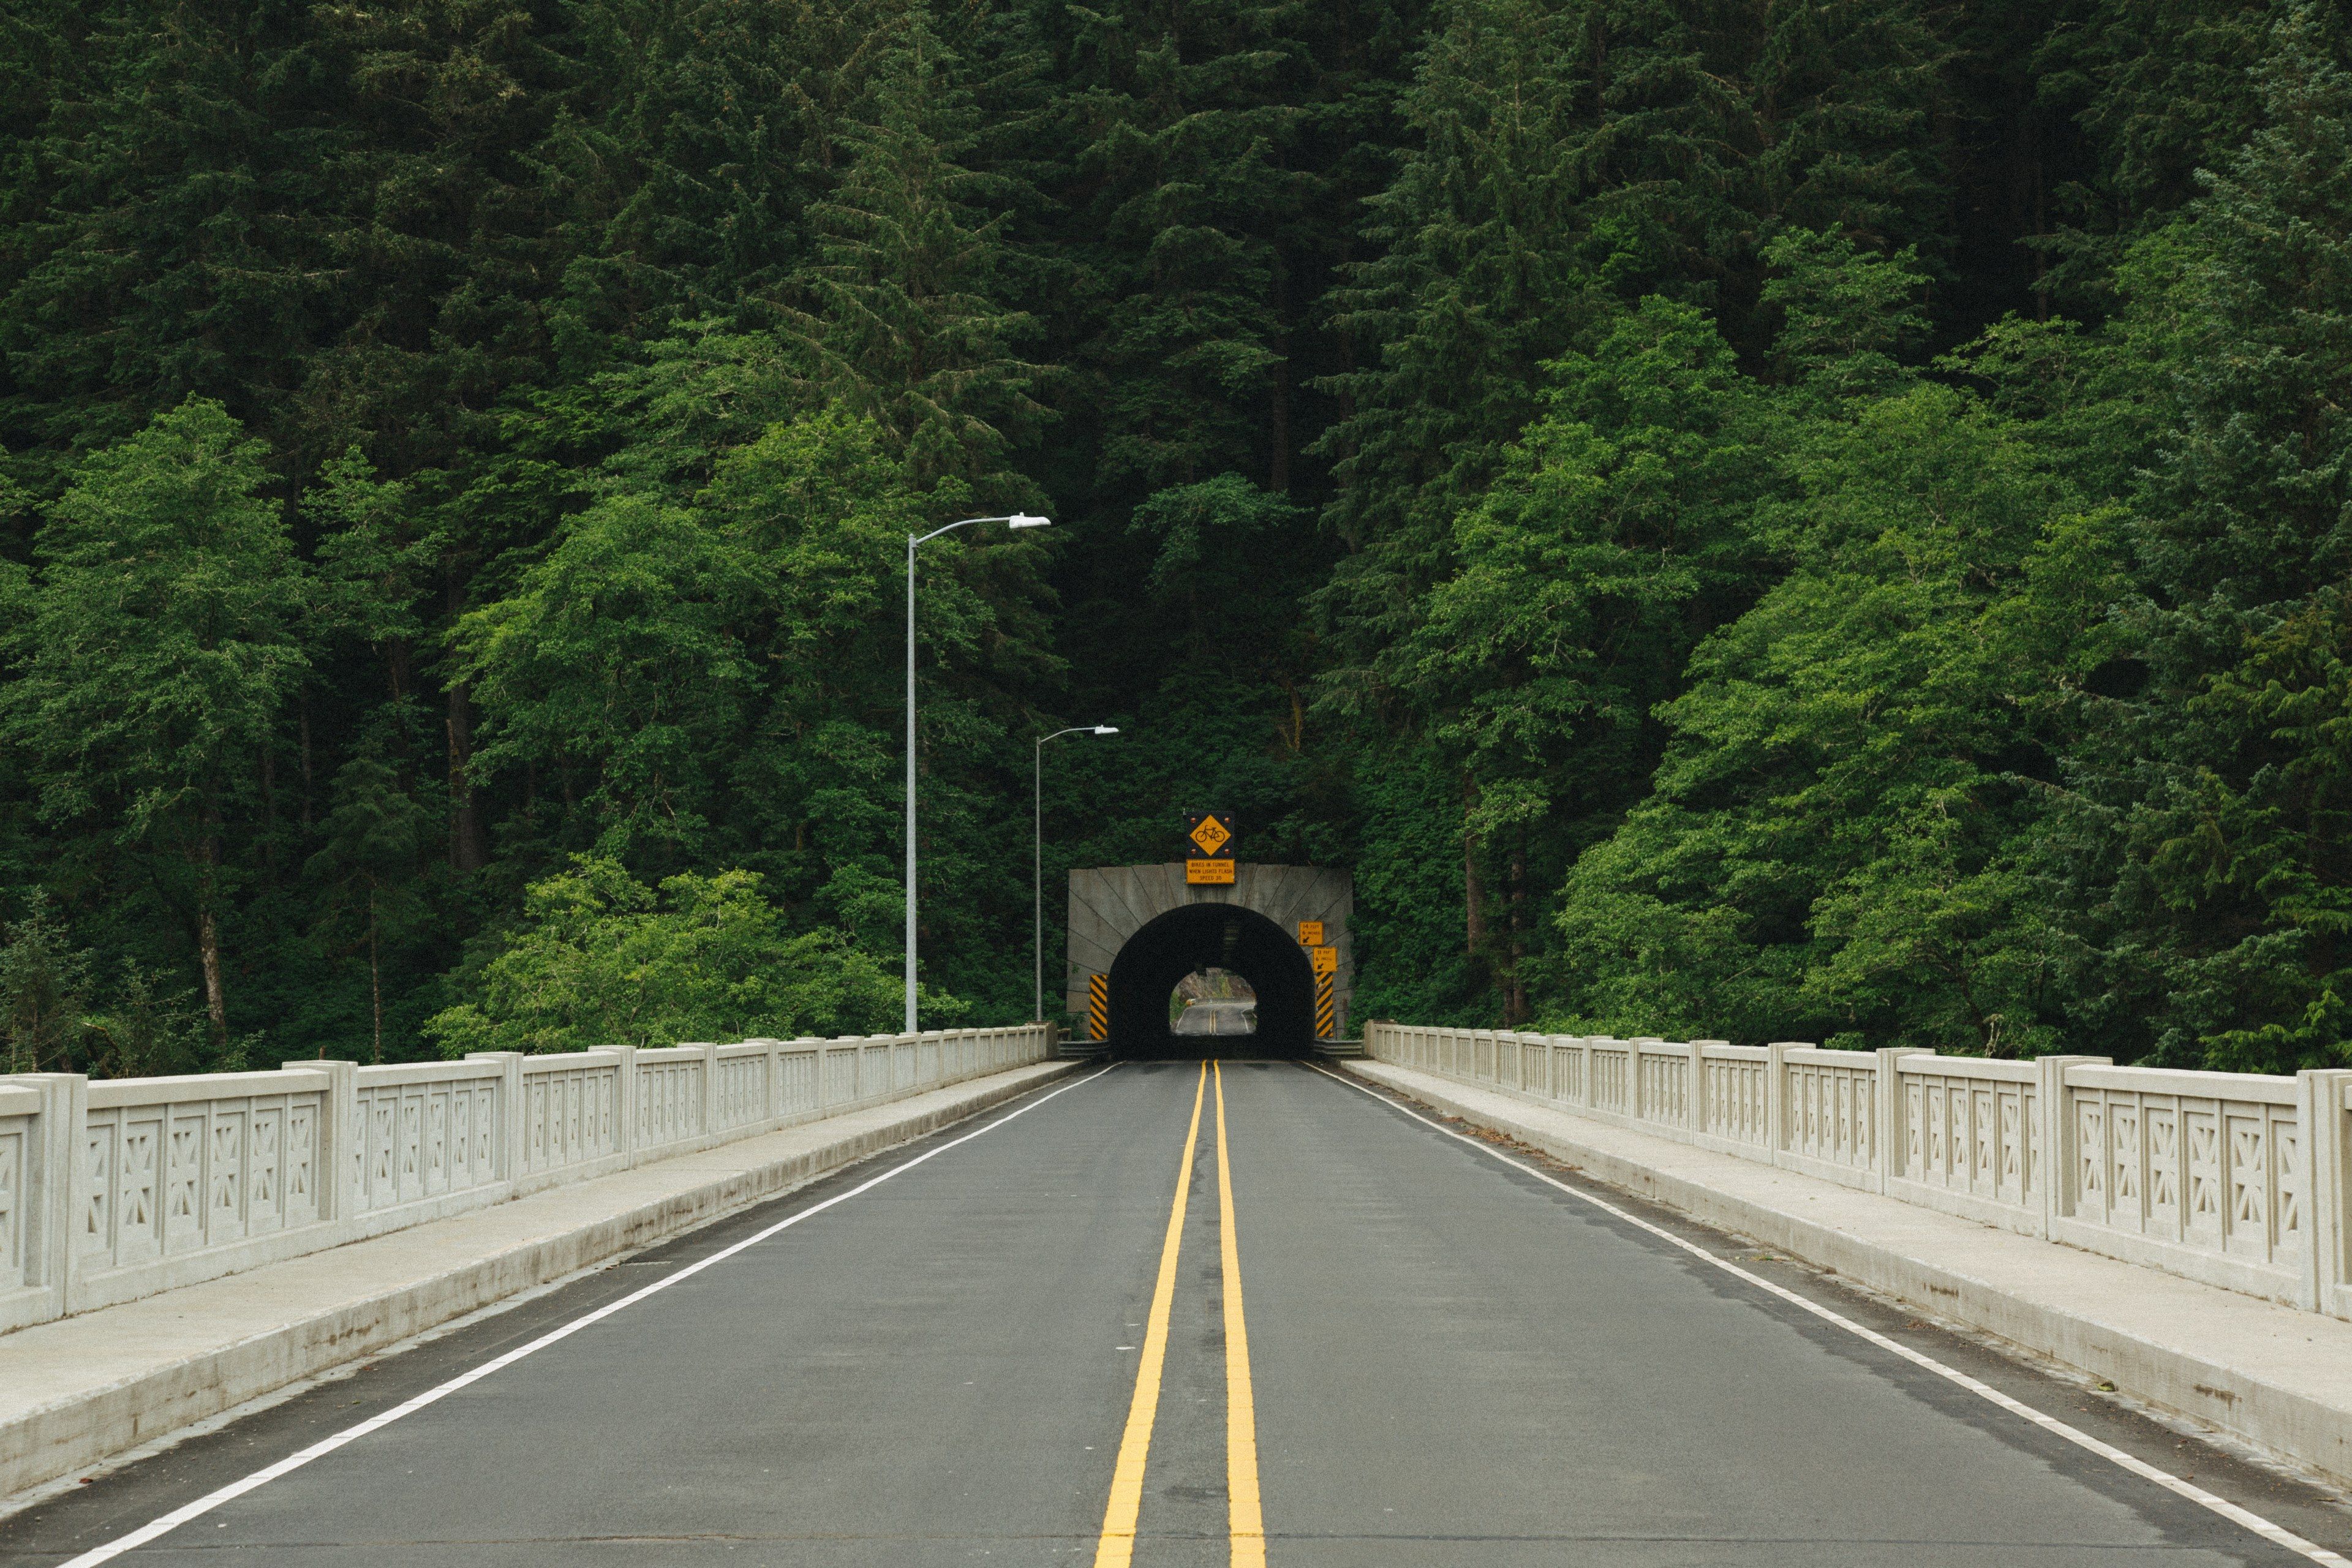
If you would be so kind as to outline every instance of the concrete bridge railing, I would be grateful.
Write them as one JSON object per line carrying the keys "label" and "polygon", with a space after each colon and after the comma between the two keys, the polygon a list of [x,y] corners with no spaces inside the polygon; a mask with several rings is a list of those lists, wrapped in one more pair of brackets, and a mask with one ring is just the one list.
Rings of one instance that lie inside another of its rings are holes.
{"label": "concrete bridge railing", "polygon": [[2306,1071],[2293,1078],[2117,1067],[2103,1057],[2045,1057],[2031,1062],[1955,1058],[1905,1047],[1857,1053],[1789,1042],[1756,1047],[1423,1027],[1374,1022],[1365,1029],[1366,1050],[1374,1059],[1524,1098],[1598,1120],[1832,1181],[2310,1310],[2352,1319],[2352,1071]]}
{"label": "concrete bridge railing", "polygon": [[75,1074],[0,1077],[0,1331],[128,1300],[570,1183],[1042,1060],[1055,1048],[1050,1025],[1011,1028],[635,1049],[615,1047],[563,1055],[480,1054],[453,1062],[365,1067],[344,1061],[295,1061],[276,1071],[93,1081]]}

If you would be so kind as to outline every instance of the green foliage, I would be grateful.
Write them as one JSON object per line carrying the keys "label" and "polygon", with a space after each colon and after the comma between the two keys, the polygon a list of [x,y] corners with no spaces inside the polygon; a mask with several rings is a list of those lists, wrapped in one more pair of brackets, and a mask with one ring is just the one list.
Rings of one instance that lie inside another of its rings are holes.
{"label": "green foliage", "polygon": [[17,1073],[58,1070],[83,1027],[90,983],[91,954],[70,947],[68,934],[37,905],[23,920],[7,925],[0,950],[0,1026],[5,1029],[7,1072]]}
{"label": "green foliage", "polygon": [[1003,459],[1017,439],[1032,433],[1045,410],[1030,395],[1040,368],[1016,358],[1015,345],[1036,333],[1032,318],[1006,306],[1008,182],[963,166],[974,145],[978,112],[958,76],[959,62],[919,16],[878,67],[871,120],[845,131],[850,160],[834,194],[811,208],[820,258],[812,278],[814,310],[802,320],[819,358],[816,383],[848,407],[878,422],[919,483],[1001,478]]}
{"label": "green foliage", "polygon": [[0,690],[0,726],[28,759],[43,820],[61,827],[95,826],[86,874],[160,885],[192,928],[217,1048],[227,1045],[225,984],[217,931],[225,895],[224,837],[255,802],[257,764],[272,737],[278,713],[308,665],[300,631],[309,595],[278,506],[263,496],[263,453],[217,403],[193,398],[82,465],[71,488],[53,504],[37,542],[41,579],[12,638],[17,678]]}
{"label": "green foliage", "polygon": [[1028,1016],[1030,739],[1076,721],[1122,729],[1048,749],[1040,783],[1047,886],[1072,866],[1171,858],[1184,809],[1236,811],[1245,858],[1353,868],[1360,1014],[2156,1059],[2273,1070],[2352,1059],[2347,731],[2352,557],[2352,35],[2336,7],[2219,0],[1844,0],[1828,6],[1654,0],[1007,0],[955,7],[917,0],[514,0],[498,6],[23,0],[0,16],[0,863],[22,917],[0,934],[9,1062],[140,1072],[314,1054],[401,1059],[440,1043],[561,1045],[889,1024],[899,941],[905,541],[973,514],[1045,510],[1051,531],[959,531],[923,548],[917,618],[924,974],[976,1021]]}
{"label": "green foliage", "polygon": [[2100,809],[2078,826],[2107,849],[2078,890],[2105,962],[2098,978],[2109,1009],[2140,1013],[2137,1029],[2117,1031],[2125,1050],[2269,1071],[2347,1059],[2340,1006],[2348,956],[2336,908],[2351,879],[2336,805],[2337,672],[2352,433],[2342,401],[2352,387],[2352,205],[2336,175],[2352,157],[2352,79],[2343,24],[2334,14],[2299,6],[2281,20],[2257,79],[2263,122],[2168,231],[2142,243],[2138,268],[2126,277],[2128,330],[2158,345],[2177,416],[2144,488],[2137,542],[2143,568],[2129,614],[2150,679],[2084,759],[2086,791]]}
{"label": "green foliage", "polygon": [[[751,872],[683,873],[649,888],[610,859],[582,856],[572,870],[533,884],[525,894],[523,925],[481,970],[478,1002],[462,1003],[433,1016],[425,1030],[450,1058],[478,1050],[568,1051],[613,1045],[661,1047],[682,1041],[880,1032],[895,1026],[900,1000],[898,981],[832,931],[788,932]],[[929,1016],[949,1020],[960,1010],[951,998],[926,997]]]}
{"label": "green foliage", "polygon": [[1790,228],[1763,248],[1762,258],[1775,271],[1762,289],[1762,301],[1782,314],[1773,355],[1783,376],[1831,396],[1855,396],[1885,391],[1901,378],[1896,353],[1923,338],[1928,322],[1918,303],[1926,279],[1918,271],[1916,247],[1886,258],[1858,251],[1847,236]]}
{"label": "green foliage", "polygon": [[1558,921],[1567,944],[1567,1015],[1633,1032],[1713,1027],[1747,1038],[1838,1037],[2007,1054],[2051,1048],[2052,996],[2067,946],[2037,905],[2031,833],[2048,809],[2052,743],[2063,735],[2064,679],[2097,659],[2075,646],[2116,571],[2115,516],[2071,512],[2068,494],[2011,429],[1956,393],[1924,386],[1867,406],[1851,426],[1822,429],[1792,465],[1802,488],[1790,575],[1694,654],[1690,689],[1662,710],[1674,733],[1652,795],[1575,868]]}

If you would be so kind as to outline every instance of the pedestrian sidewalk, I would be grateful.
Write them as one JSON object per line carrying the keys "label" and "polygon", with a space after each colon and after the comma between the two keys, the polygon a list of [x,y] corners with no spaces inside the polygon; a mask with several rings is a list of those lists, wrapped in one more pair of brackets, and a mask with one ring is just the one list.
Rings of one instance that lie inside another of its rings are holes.
{"label": "pedestrian sidewalk", "polygon": [[1345,1070],[1465,1121],[1517,1139],[1592,1177],[2019,1345],[2338,1479],[2352,1483],[2352,1324],[1980,1224],[1879,1194],[1580,1117],[1574,1113],[1367,1058],[1344,1063]]}
{"label": "pedestrian sidewalk", "polygon": [[0,1334],[0,1499],[79,1469],[516,1294],[795,1189],[845,1164],[986,1110],[1075,1069],[1075,1063],[1052,1060],[689,1153],[129,1302]]}

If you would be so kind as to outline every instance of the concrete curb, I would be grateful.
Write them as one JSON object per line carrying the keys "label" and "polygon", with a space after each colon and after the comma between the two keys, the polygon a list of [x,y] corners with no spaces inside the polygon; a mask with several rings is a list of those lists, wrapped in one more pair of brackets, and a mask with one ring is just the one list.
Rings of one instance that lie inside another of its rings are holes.
{"label": "concrete curb", "polygon": [[[1335,1068],[1444,1114],[1517,1139],[1602,1183],[1777,1249],[1877,1291],[1909,1301],[2113,1384],[2137,1398],[2202,1422],[2341,1483],[2352,1483],[2352,1410],[2313,1394],[2326,1352],[2315,1350],[2302,1378],[2290,1382],[2273,1334],[2243,1359],[2266,1364],[2250,1368],[2211,1350],[2174,1343],[2046,1301],[2013,1288],[1654,1167],[1515,1114],[1507,1098],[1372,1061],[1349,1061]],[[2211,1291],[2219,1310],[2264,1324],[2291,1310],[2184,1280],[2162,1279],[2165,1291]],[[2132,1272],[2132,1266],[2060,1247],[2066,1260]],[[2343,1326],[2295,1313],[2295,1325],[2333,1340]],[[2027,1247],[2052,1248],[2059,1244],[2002,1236]],[[1570,1121],[1570,1114],[1530,1106],[1527,1110]],[[1607,1128],[1612,1141],[1641,1135]],[[1785,1182],[1812,1180],[1778,1172]]]}
{"label": "concrete curb", "polygon": [[[786,1158],[725,1174],[556,1235],[546,1236],[240,1341],[194,1352],[149,1373],[0,1417],[0,1501],[420,1333],[515,1294],[546,1284],[620,1254],[670,1238],[793,1190],[848,1164],[992,1108],[1074,1071],[1079,1064],[1050,1061],[992,1075],[949,1102],[857,1131]],[[341,1247],[289,1264],[333,1258]],[[106,1308],[67,1324],[102,1318]],[[660,1170],[660,1161],[631,1173]],[[822,1121],[786,1131],[822,1129]]]}

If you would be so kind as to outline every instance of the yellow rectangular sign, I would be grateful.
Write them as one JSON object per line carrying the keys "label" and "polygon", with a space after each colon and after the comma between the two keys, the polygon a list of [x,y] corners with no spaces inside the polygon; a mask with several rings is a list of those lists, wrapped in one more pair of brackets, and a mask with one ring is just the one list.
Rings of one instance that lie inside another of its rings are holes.
{"label": "yellow rectangular sign", "polygon": [[1338,957],[1336,946],[1318,945],[1311,949],[1313,973],[1318,975],[1330,975],[1336,973]]}
{"label": "yellow rectangular sign", "polygon": [[1185,862],[1187,885],[1231,885],[1234,883],[1234,859],[1192,858]]}
{"label": "yellow rectangular sign", "polygon": [[1318,921],[1302,921],[1297,923],[1297,940],[1301,945],[1311,947],[1320,946],[1324,943],[1325,922]]}

